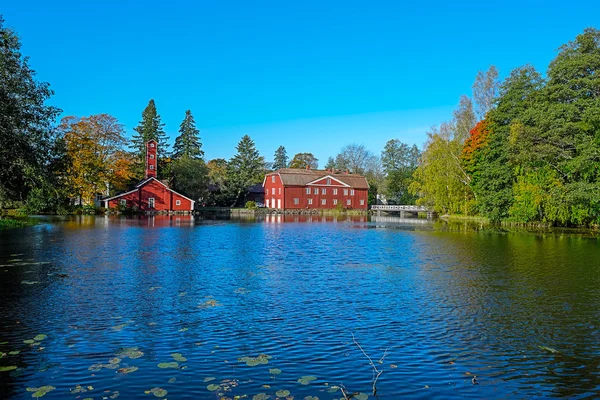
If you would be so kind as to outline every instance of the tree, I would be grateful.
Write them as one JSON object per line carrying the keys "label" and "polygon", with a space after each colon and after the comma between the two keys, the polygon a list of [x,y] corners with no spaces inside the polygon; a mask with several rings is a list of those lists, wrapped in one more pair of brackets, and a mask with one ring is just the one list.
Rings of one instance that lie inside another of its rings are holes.
{"label": "tree", "polygon": [[389,199],[399,204],[414,204],[416,200],[416,196],[409,191],[409,187],[412,181],[412,177],[418,165],[420,154],[419,148],[415,145],[411,147],[397,139],[392,139],[387,142],[381,156],[382,164],[386,175],[385,180],[385,193]]}
{"label": "tree", "polygon": [[228,164],[228,173],[227,175],[228,189],[233,198],[231,206],[235,206],[239,201],[245,197],[250,186],[263,182],[265,171],[265,161],[256,148],[254,143],[248,135],[244,135],[236,147],[237,153],[231,159]]}
{"label": "tree", "polygon": [[494,101],[497,96],[499,87],[498,72],[495,66],[491,65],[486,72],[479,71],[476,77],[476,79],[472,87],[474,100],[476,105],[475,109],[478,121],[483,120],[488,111],[492,109]]}
{"label": "tree", "polygon": [[230,195],[231,191],[228,188],[228,165],[227,160],[220,158],[211,160],[206,164],[208,177],[208,186],[207,203],[211,205],[224,206],[229,205],[232,200]]}
{"label": "tree", "polygon": [[173,159],[177,160],[185,157],[187,158],[202,159],[204,155],[199,135],[199,131],[196,127],[195,122],[190,110],[185,111],[185,116],[180,126],[179,132],[179,136],[175,139],[175,143],[173,149]]}
{"label": "tree", "polygon": [[142,119],[134,130],[137,133],[132,136],[132,143],[133,151],[137,159],[136,168],[136,174],[139,180],[143,177],[145,167],[146,145],[149,140],[153,139],[158,142],[158,149],[157,156],[159,163],[159,167],[158,172],[160,176],[165,176],[165,169],[161,167],[160,162],[168,157],[168,138],[164,131],[164,126],[158,113],[153,99],[152,98],[142,113]]}
{"label": "tree", "polygon": [[275,152],[274,157],[274,161],[272,167],[273,170],[277,170],[279,169],[286,168],[288,164],[288,159],[285,147],[282,145],[280,146],[279,146]]}
{"label": "tree", "polygon": [[117,119],[107,114],[101,114],[88,117],[63,117],[59,128],[65,140],[68,163],[65,175],[70,197],[79,199],[80,204],[93,204],[95,195],[99,193],[104,193],[116,184],[123,186],[123,176],[128,177],[127,172],[118,169],[127,166],[123,161],[123,148],[127,142],[124,136],[124,129]]}
{"label": "tree", "polygon": [[338,169],[349,169],[352,173],[364,175],[373,163],[377,162],[377,157],[362,144],[352,143],[341,148],[340,152],[336,158],[336,165]]}
{"label": "tree", "polygon": [[308,166],[312,169],[318,169],[318,159],[311,153],[297,153],[293,158],[290,163],[289,168],[303,169]]}
{"label": "tree", "polygon": [[178,159],[173,162],[172,172],[174,177],[173,182],[173,186],[175,190],[196,201],[201,201],[207,198],[208,178],[208,170],[204,161],[200,158],[196,158],[184,156]]}
{"label": "tree", "polygon": [[327,170],[331,170],[336,168],[335,160],[333,157],[329,157],[325,166],[326,171]]}
{"label": "tree", "polygon": [[[18,35],[11,29],[4,26],[4,21],[0,15],[0,143],[0,158],[2,162],[0,169],[0,207],[8,202],[26,200],[33,189],[48,185],[53,180],[51,162],[62,157],[58,152],[62,148],[58,142],[60,138],[52,128],[60,109],[44,104],[53,94],[48,83],[37,81],[33,70],[28,65],[28,58],[23,56],[20,51],[21,45]],[[52,186],[57,182],[52,182]]]}

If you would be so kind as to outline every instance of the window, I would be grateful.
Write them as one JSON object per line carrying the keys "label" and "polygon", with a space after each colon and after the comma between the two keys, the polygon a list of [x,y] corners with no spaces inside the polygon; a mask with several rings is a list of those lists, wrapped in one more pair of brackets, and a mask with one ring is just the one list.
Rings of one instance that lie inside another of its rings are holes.
{"label": "window", "polygon": [[306,194],[310,194],[311,192],[311,190],[308,186],[306,189]]}
{"label": "window", "polygon": [[126,207],[127,203],[127,200],[125,199],[120,199],[120,205],[124,207]]}
{"label": "window", "polygon": [[326,188],[322,188],[322,192],[321,190],[322,195],[326,195]]}
{"label": "window", "polygon": [[275,183],[275,176],[273,175],[272,174],[271,179],[272,183]]}
{"label": "window", "polygon": [[268,198],[266,201],[266,208],[269,208],[270,202],[270,201]]}
{"label": "window", "polygon": [[347,197],[348,193],[348,189],[344,189],[344,195],[346,195]]}
{"label": "window", "polygon": [[280,187],[278,192],[280,193],[278,194],[281,194],[282,190]]}
{"label": "window", "polygon": [[338,204],[338,200],[337,199],[333,199],[333,205],[337,205]]}
{"label": "window", "polygon": [[331,178],[327,178],[327,182],[326,180],[327,184],[327,185],[331,185]]}
{"label": "window", "polygon": [[333,189],[333,195],[337,195],[338,193],[338,189]]}
{"label": "window", "polygon": [[353,196],[355,195],[355,193],[354,189],[351,189],[350,191],[350,195]]}
{"label": "window", "polygon": [[271,190],[271,194],[274,195],[275,195],[275,188],[272,188]]}
{"label": "window", "polygon": [[317,195],[318,195],[319,191],[319,189],[318,188],[314,188],[314,194]]}
{"label": "window", "polygon": [[360,200],[360,205],[363,206],[364,204],[364,200]]}
{"label": "window", "polygon": [[351,200],[349,199],[347,199],[346,203],[349,207],[351,204]]}
{"label": "window", "polygon": [[181,200],[176,200],[176,205],[179,206],[181,205]]}
{"label": "window", "polygon": [[148,201],[148,207],[153,209],[155,206],[155,199],[153,198],[149,198]]}
{"label": "window", "polygon": [[150,170],[154,170],[154,165],[150,165],[149,168]]}
{"label": "window", "polygon": [[299,198],[294,198],[294,205],[298,205],[299,203]]}
{"label": "window", "polygon": [[321,202],[322,205],[326,205],[326,199],[322,199]]}
{"label": "window", "polygon": [[308,205],[312,205],[313,204],[312,200],[314,200],[312,198],[308,198]]}
{"label": "window", "polygon": [[154,143],[151,143],[150,146],[152,148],[156,147],[155,146]]}

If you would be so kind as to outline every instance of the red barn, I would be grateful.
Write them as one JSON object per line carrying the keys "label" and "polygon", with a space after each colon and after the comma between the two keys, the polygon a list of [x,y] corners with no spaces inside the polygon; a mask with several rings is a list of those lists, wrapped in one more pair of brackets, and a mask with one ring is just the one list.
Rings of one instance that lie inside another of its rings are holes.
{"label": "red barn", "polygon": [[106,209],[117,208],[118,206],[132,208],[145,212],[150,211],[193,211],[195,201],[192,200],[176,192],[160,181],[156,179],[157,169],[157,142],[151,139],[146,146],[146,164],[145,179],[137,185],[135,189],[103,200]]}
{"label": "red barn", "polygon": [[339,207],[366,210],[368,206],[368,194],[369,186],[365,177],[360,175],[326,170],[296,169],[284,168],[266,175],[263,184],[265,191],[265,202],[267,208],[280,209],[333,209]]}

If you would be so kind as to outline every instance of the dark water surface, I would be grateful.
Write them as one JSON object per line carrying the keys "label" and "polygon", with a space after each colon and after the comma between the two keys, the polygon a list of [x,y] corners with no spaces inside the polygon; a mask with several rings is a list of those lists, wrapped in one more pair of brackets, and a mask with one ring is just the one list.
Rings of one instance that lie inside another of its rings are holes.
{"label": "dark water surface", "polygon": [[[379,399],[422,398],[600,398],[600,244],[597,238],[562,234],[507,234],[479,231],[441,232],[426,222],[395,223],[388,219],[369,222],[360,219],[330,222],[317,218],[287,222],[273,218],[259,222],[205,221],[180,218],[131,219],[82,217],[42,223],[28,228],[0,230],[0,399],[23,399],[42,394],[33,388],[53,386],[44,399],[150,399],[164,395],[170,399],[268,398],[280,397],[338,399],[344,397],[336,387],[342,384],[351,392],[371,393],[372,369],[351,334],[382,371],[377,386]],[[381,364],[377,363],[387,348],[387,355]]]}

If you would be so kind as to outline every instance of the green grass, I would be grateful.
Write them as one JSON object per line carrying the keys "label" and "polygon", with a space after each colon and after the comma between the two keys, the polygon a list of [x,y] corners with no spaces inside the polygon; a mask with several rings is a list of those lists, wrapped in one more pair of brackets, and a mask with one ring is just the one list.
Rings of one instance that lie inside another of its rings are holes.
{"label": "green grass", "polygon": [[0,229],[5,228],[15,228],[24,227],[30,225],[28,221],[26,220],[10,218],[0,218]]}

